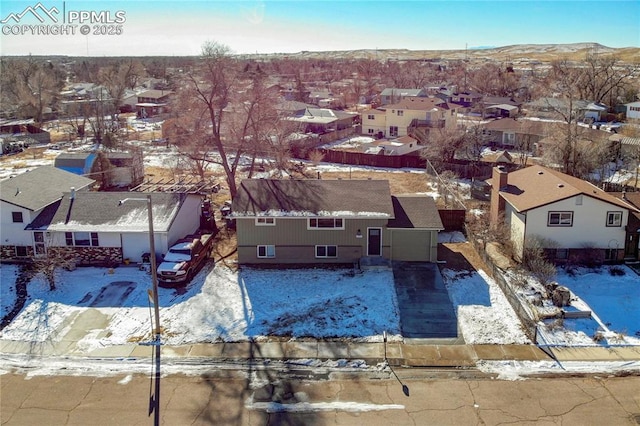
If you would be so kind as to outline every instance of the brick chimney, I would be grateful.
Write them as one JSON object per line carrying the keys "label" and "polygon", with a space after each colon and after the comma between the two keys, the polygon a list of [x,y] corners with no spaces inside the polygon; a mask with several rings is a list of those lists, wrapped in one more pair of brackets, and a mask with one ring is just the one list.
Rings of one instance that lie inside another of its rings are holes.
{"label": "brick chimney", "polygon": [[493,167],[491,183],[491,196],[490,219],[491,228],[496,228],[500,222],[500,217],[505,209],[505,200],[500,196],[499,192],[506,189],[508,185],[508,173],[503,166]]}

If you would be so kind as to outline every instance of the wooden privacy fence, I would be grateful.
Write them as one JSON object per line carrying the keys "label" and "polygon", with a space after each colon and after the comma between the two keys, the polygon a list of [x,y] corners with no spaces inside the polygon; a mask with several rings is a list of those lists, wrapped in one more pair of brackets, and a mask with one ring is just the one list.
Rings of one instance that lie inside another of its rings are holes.
{"label": "wooden privacy fence", "polygon": [[447,210],[439,209],[438,212],[444,227],[445,231],[463,231],[465,226],[465,220],[466,210],[457,209]]}
{"label": "wooden privacy fence", "polygon": [[334,163],[376,167],[389,168],[425,168],[426,164],[425,160],[417,156],[394,156],[373,154],[369,154],[357,152],[321,149],[321,151],[324,156],[322,161]]}

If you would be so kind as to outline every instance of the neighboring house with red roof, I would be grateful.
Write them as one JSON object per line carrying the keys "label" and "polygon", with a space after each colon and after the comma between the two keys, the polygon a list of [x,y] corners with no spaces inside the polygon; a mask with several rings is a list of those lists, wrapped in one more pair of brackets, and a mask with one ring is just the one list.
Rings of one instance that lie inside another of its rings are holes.
{"label": "neighboring house with red roof", "polygon": [[371,110],[361,113],[362,133],[380,138],[385,137],[395,138],[411,134],[413,129],[454,128],[457,124],[457,114],[459,106],[448,103],[437,97],[408,97],[397,103],[386,105],[375,110]]}
{"label": "neighboring house with red roof", "polygon": [[624,259],[626,231],[630,214],[638,212],[637,208],[585,181],[538,165],[535,165],[509,173],[499,167],[494,168],[490,183],[492,187],[490,216],[492,226],[497,226],[503,222],[509,228],[516,258],[522,258],[523,251],[531,239],[538,239],[542,241],[549,255],[557,261],[562,262],[581,256],[587,250],[596,250],[605,261],[619,261]]}
{"label": "neighboring house with red roof", "polygon": [[292,180],[246,179],[241,182],[237,194],[232,203],[232,217],[236,220],[237,234],[238,260],[240,264],[364,264],[378,262],[384,264],[392,260],[436,262],[437,258],[437,235],[443,226],[433,198],[423,195],[391,196],[388,180]]}

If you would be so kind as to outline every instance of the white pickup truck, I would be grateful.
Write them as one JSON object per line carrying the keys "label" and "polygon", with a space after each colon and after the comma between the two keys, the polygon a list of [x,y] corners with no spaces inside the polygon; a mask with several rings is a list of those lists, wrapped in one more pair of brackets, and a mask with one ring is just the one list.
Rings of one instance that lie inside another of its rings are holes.
{"label": "white pickup truck", "polygon": [[211,256],[213,245],[213,234],[194,234],[181,239],[172,246],[164,257],[162,262],[157,269],[157,276],[160,285],[168,286],[188,283]]}

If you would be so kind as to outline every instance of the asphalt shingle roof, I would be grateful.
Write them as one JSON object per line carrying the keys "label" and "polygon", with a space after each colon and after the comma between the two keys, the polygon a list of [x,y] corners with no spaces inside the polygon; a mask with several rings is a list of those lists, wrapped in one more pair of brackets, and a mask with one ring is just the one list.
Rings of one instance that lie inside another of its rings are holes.
{"label": "asphalt shingle roof", "polygon": [[388,180],[283,180],[261,179],[247,179],[242,181],[232,204],[233,215],[237,217],[250,216],[328,216],[385,217],[392,218],[394,213]]}
{"label": "asphalt shingle roof", "polygon": [[415,228],[444,230],[444,228],[437,208],[435,202],[432,197],[421,195],[404,195],[402,196],[393,196],[392,199],[396,218],[389,220],[387,227],[391,228]]}
{"label": "asphalt shingle roof", "polygon": [[[65,193],[61,201],[44,210],[30,225],[29,229],[46,229],[58,231],[127,232],[146,232],[148,228],[148,216],[146,199],[147,193],[123,192],[76,192],[72,198],[71,193]],[[153,214],[154,232],[164,232],[168,231],[186,195],[177,193],[150,193],[153,207]],[[136,198],[120,205],[119,201],[127,198]]]}
{"label": "asphalt shingle roof", "polygon": [[39,210],[53,203],[61,198],[64,192],[68,192],[72,187],[78,190],[85,188],[93,184],[96,181],[50,166],[42,166],[33,170],[23,173],[12,178],[3,180],[0,184],[0,199],[5,202],[33,211]]}
{"label": "asphalt shingle roof", "polygon": [[595,198],[614,205],[632,210],[634,208],[621,200],[609,194],[588,182],[560,172],[537,165],[533,165],[508,174],[507,188],[500,191],[500,195],[507,201],[515,207],[518,212],[522,212],[581,194]]}

